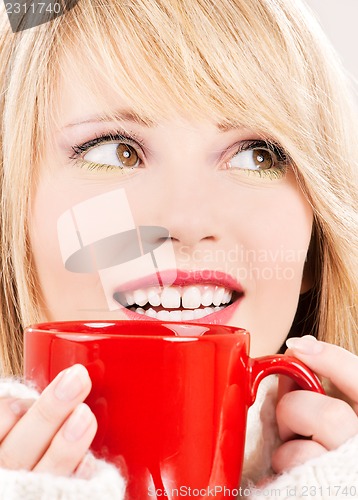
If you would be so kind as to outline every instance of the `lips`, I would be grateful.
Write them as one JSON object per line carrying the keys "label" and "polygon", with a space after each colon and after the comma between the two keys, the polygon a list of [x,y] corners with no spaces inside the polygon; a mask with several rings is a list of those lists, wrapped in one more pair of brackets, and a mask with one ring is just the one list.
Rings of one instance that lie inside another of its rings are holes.
{"label": "lips", "polygon": [[[241,285],[228,275],[220,271],[213,271],[205,270],[192,272],[186,271],[172,272],[174,271],[161,272],[159,277],[161,285],[152,286],[154,283],[158,284],[158,276],[151,276],[128,283],[114,293],[113,298],[123,307],[127,316],[131,319],[142,319],[168,321],[197,321],[205,318],[204,322],[224,324],[233,313],[244,295]],[[172,280],[176,274],[176,280]]]}

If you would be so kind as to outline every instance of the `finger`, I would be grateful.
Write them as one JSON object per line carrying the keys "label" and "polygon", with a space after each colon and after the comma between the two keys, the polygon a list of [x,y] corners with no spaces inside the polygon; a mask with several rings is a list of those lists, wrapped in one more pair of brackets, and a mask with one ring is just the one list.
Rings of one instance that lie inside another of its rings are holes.
{"label": "finger", "polygon": [[357,416],[351,407],[344,401],[320,394],[308,391],[300,390],[285,394],[277,405],[276,413],[280,436],[284,440],[290,439],[295,435],[299,435],[309,437],[329,450],[336,448],[358,433],[358,420]]}
{"label": "finger", "polygon": [[358,371],[358,357],[346,350],[338,346],[319,341],[311,336],[305,336],[301,338],[292,338],[287,340],[286,343],[292,354],[303,362],[316,373],[331,380],[334,385],[356,403],[358,403],[358,385],[356,382],[356,375]]}
{"label": "finger", "polygon": [[36,472],[43,472],[58,475],[68,476],[75,472],[75,471],[83,459],[95,435],[97,428],[97,423],[94,415],[86,404],[81,403],[74,411],[55,436],[48,449],[40,461],[32,470]]}
{"label": "finger", "polygon": [[285,375],[279,375],[278,380],[277,401],[278,401],[287,393],[296,390],[300,389],[300,386],[291,378]]}
{"label": "finger", "polygon": [[281,446],[273,453],[272,460],[272,467],[275,473],[279,474],[289,469],[307,462],[307,460],[318,457],[327,452],[326,448],[314,441],[301,439],[299,440],[288,441]]}
{"label": "finger", "polygon": [[5,398],[0,400],[0,443],[18,421],[26,412],[35,401],[32,399],[25,399]]}
{"label": "finger", "polygon": [[3,441],[0,447],[0,465],[5,468],[31,470],[39,461],[50,444],[55,434],[76,406],[83,401],[90,391],[91,383],[87,370],[81,365],[75,365],[60,373],[55,379],[44,391],[28,411],[16,424]]}
{"label": "finger", "polygon": [[79,464],[74,474],[75,477],[81,479],[85,479],[87,480],[92,478],[96,472],[97,468],[97,465],[96,460],[92,454],[91,453],[87,453]]}

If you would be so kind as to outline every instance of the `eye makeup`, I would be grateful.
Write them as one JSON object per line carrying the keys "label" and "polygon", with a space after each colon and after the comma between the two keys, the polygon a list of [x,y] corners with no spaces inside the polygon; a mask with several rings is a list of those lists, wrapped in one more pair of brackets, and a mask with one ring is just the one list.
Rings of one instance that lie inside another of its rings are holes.
{"label": "eye makeup", "polygon": [[[81,144],[77,144],[71,147],[72,153],[69,159],[74,161],[76,166],[87,169],[89,171],[105,171],[130,172],[142,167],[144,162],[143,141],[132,133],[128,134],[120,130],[112,132],[97,135],[92,139]],[[289,157],[280,145],[274,142],[260,139],[253,139],[240,141],[235,147],[235,152],[230,159],[224,162],[224,169],[229,170],[234,174],[243,174],[255,176],[262,178],[275,179],[279,179],[285,176],[289,162]],[[118,164],[86,160],[85,156],[92,150],[106,144],[118,145],[116,151]],[[137,162],[125,161],[125,157],[120,158],[120,154],[133,155],[137,158]],[[248,160],[251,165],[247,166]]]}
{"label": "eye makeup", "polygon": [[[142,150],[143,146],[143,142],[134,134],[127,134],[122,131],[116,131],[114,132],[97,135],[92,139],[84,143],[75,145],[71,147],[72,153],[69,157],[69,159],[74,161],[76,166],[79,166],[87,169],[91,171],[96,170],[127,170],[141,166],[143,154]],[[117,143],[125,145],[136,153],[138,157],[138,164],[134,167],[124,165],[114,165],[89,161],[87,161],[84,157],[90,150],[103,144],[109,144],[112,143]]]}
{"label": "eye makeup", "polygon": [[[281,146],[273,142],[257,139],[252,140],[246,140],[241,142],[235,153],[230,160],[226,162],[226,169],[236,173],[244,173],[248,175],[255,175],[263,178],[278,179],[285,176],[289,162],[288,156]],[[245,160],[241,159],[240,165],[240,157],[246,157],[246,162],[251,153],[250,159],[252,163],[251,167],[245,167]],[[238,164],[234,165],[236,161]]]}

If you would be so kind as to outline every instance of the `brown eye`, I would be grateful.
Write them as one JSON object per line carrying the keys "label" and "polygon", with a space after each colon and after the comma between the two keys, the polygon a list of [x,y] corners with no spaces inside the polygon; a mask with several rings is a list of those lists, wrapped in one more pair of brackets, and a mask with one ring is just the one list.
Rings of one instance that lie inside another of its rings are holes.
{"label": "brown eye", "polygon": [[131,146],[127,144],[121,143],[117,146],[116,152],[117,156],[122,165],[128,167],[133,167],[137,166],[139,162],[139,158],[137,153],[135,149]]}
{"label": "brown eye", "polygon": [[269,151],[264,149],[254,149],[253,151],[252,149],[253,160],[257,168],[259,168],[262,170],[266,170],[272,168],[274,164],[273,154]]}
{"label": "brown eye", "polygon": [[229,169],[233,171],[245,171],[249,173],[255,173],[262,177],[267,175],[270,178],[276,179],[284,176],[286,172],[288,163],[288,157],[283,149],[279,145],[261,140],[256,140],[252,141],[243,141],[240,145],[240,149],[233,155],[229,161],[225,163],[225,169]]}
{"label": "brown eye", "polygon": [[265,148],[258,145],[240,151],[233,156],[229,163],[229,168],[234,169],[240,169],[254,171],[261,171],[265,170],[274,169],[280,164],[280,159],[277,153]]}

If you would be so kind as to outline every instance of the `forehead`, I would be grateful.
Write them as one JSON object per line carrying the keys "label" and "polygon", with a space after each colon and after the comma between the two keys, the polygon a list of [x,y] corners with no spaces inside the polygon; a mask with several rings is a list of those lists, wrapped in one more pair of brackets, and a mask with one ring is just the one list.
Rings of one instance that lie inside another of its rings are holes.
{"label": "forehead", "polygon": [[92,69],[85,64],[80,66],[79,71],[73,72],[74,61],[70,59],[67,63],[61,66],[58,88],[58,108],[59,124],[61,127],[73,124],[78,122],[79,117],[88,117],[96,115],[102,110],[103,114],[116,108],[125,110],[128,106],[125,96],[106,83],[105,79],[101,75],[100,68]]}
{"label": "forehead", "polygon": [[[71,123],[80,116],[89,116],[100,112],[109,116],[118,109],[130,109],[132,114],[149,123],[165,120],[170,115],[186,116],[200,121],[209,119],[213,123],[219,123],[229,127],[245,126],[275,136],[275,124],[284,124],[286,132],[293,114],[290,110],[293,98],[286,81],[282,82],[282,73],[287,53],[279,50],[279,45],[272,51],[274,37],[270,35],[274,28],[272,19],[262,17],[260,29],[249,25],[245,17],[246,2],[230,2],[233,16],[229,18],[216,7],[208,13],[199,2],[187,2],[189,11],[186,19],[176,1],[170,0],[166,3],[155,0],[156,12],[144,8],[149,2],[109,2],[108,6],[95,10],[84,0],[78,4],[83,10],[80,28],[77,24],[71,33],[57,33],[61,38],[57,69],[59,76],[54,95],[57,121]],[[106,29],[100,30],[101,22],[105,23]],[[96,20],[95,15],[104,16],[102,20]],[[107,8],[118,11],[105,13]],[[258,12],[255,18],[258,24]],[[168,9],[171,5],[172,14]]]}
{"label": "forehead", "polygon": [[[230,117],[230,112],[226,113],[224,107],[220,110],[216,109],[211,97],[204,92],[194,104],[189,91],[182,94],[180,103],[168,89],[159,87],[149,79],[140,85],[130,82],[127,74],[127,83],[120,78],[112,77],[105,64],[98,60],[88,59],[88,53],[82,50],[77,54],[71,51],[72,57],[64,57],[59,66],[59,75],[55,89],[53,117],[56,129],[71,129],[72,126],[81,124],[85,126],[102,121],[133,122],[145,126],[152,126],[175,118],[177,122],[209,122],[221,131],[225,131],[240,127],[252,128],[245,121],[246,116],[238,108]],[[111,62],[121,69],[122,55],[117,53],[116,60]]]}
{"label": "forehead", "polygon": [[[80,125],[85,126],[101,122],[117,121],[118,122],[131,122],[143,126],[151,127],[159,124],[160,119],[157,115],[154,119],[148,116],[138,114],[132,108],[133,104],[132,100],[130,100],[118,90],[107,84],[101,76],[100,72],[92,72],[92,83],[97,77],[96,86],[96,91],[88,92],[88,85],[83,86],[83,80],[71,71],[70,65],[62,68],[61,80],[59,85],[60,91],[60,100],[58,108],[58,117],[57,126],[61,131],[68,130]],[[175,109],[168,110],[164,122],[174,118],[178,123],[182,122],[185,127],[189,121],[196,121],[195,116],[185,115],[182,109],[179,114]],[[220,132],[224,132],[234,128],[224,121],[217,123],[212,122],[212,116],[208,115],[204,121],[211,122]]]}

